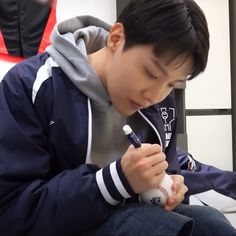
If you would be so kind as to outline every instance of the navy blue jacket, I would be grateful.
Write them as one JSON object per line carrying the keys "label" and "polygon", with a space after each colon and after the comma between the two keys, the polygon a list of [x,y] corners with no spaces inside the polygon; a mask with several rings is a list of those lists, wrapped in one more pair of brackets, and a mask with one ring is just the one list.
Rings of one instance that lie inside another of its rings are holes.
{"label": "navy blue jacket", "polygon": [[[64,73],[46,53],[29,59],[17,65],[7,73],[0,85],[0,217],[0,235],[8,236],[31,235],[71,235],[78,234],[104,221],[125,198],[135,197],[136,195],[129,185],[123,173],[119,160],[101,169],[97,166],[92,164],[86,164],[86,156],[90,154],[91,137],[89,124],[90,117],[90,99],[75,87]],[[176,123],[174,94],[172,92],[163,102],[140,112],[149,125],[153,126],[153,134],[148,141],[162,144],[169,163],[168,172],[175,174],[180,172],[178,160],[176,156]]]}

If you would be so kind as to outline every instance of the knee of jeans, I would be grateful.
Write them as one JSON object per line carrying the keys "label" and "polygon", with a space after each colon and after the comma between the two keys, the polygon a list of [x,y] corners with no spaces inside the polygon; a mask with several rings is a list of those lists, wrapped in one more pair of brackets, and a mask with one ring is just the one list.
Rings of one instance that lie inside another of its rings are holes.
{"label": "knee of jeans", "polygon": [[221,212],[216,209],[212,207],[206,206],[205,206],[198,211],[201,211],[201,217],[204,222],[207,223],[211,224],[212,222],[215,226],[217,223],[217,222],[221,222],[223,221],[227,222],[228,221],[225,216]]}
{"label": "knee of jeans", "polygon": [[204,212],[205,212],[209,215],[214,216],[218,215],[221,216],[224,214],[222,213],[218,210],[215,208],[209,206],[205,206],[204,208]]}

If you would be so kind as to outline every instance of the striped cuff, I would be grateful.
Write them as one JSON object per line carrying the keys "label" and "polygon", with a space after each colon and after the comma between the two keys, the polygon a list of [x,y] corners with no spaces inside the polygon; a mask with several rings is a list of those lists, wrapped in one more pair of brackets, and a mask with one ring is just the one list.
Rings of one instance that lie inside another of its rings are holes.
{"label": "striped cuff", "polygon": [[124,199],[130,198],[135,195],[135,194],[129,185],[124,175],[120,164],[120,160],[119,160],[115,162],[114,162],[100,170],[96,172],[96,180],[101,193],[106,202],[114,206],[118,204]]}

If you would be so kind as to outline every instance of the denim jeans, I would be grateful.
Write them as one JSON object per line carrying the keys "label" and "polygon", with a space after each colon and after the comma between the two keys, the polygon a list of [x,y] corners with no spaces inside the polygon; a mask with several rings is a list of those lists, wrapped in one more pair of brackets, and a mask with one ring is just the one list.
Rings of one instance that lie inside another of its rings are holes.
{"label": "denim jeans", "polygon": [[104,223],[89,231],[81,235],[84,236],[156,236],[174,236],[178,235],[183,236],[187,235],[200,236],[232,236],[236,235],[236,230],[225,217],[222,213],[213,208],[205,206],[189,205],[181,204],[173,211],[169,212],[157,206],[137,203],[128,203],[117,208],[114,212]]}

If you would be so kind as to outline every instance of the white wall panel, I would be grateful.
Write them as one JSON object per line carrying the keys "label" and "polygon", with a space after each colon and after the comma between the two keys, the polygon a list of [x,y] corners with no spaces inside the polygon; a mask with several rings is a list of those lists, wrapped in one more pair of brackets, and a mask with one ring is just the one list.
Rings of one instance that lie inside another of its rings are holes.
{"label": "white wall panel", "polygon": [[230,51],[229,28],[229,19],[228,0],[196,0],[205,13],[208,22],[210,34],[210,48],[208,64],[205,72],[201,74],[198,78],[194,79],[193,81],[187,82],[186,97],[186,109],[221,108],[231,108],[231,92],[230,69]]}
{"label": "white wall panel", "polygon": [[57,5],[57,15],[58,21],[73,17],[73,16],[84,15],[92,15],[97,17],[111,24],[115,22],[116,18],[116,1],[114,0],[62,0],[58,0]]}
{"label": "white wall panel", "polygon": [[218,116],[193,116],[187,117],[187,123],[188,147],[189,151],[195,158],[201,162],[212,165],[225,170],[232,170],[232,138],[231,119],[231,115],[222,115]]}

